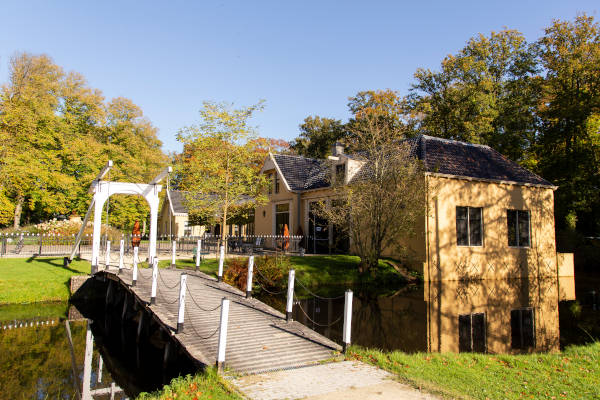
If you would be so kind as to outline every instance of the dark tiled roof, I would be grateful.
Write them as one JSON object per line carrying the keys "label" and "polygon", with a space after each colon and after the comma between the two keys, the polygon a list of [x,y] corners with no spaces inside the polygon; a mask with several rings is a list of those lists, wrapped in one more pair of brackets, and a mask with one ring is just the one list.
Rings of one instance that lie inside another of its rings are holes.
{"label": "dark tiled roof", "polygon": [[[182,213],[188,213],[189,211],[187,205],[186,196],[188,192],[182,191],[173,190],[168,192],[171,199],[173,207],[173,211],[175,214]],[[238,205],[253,201],[253,197],[244,195],[235,203]],[[200,195],[195,199],[202,199],[200,198],[209,199],[214,198],[214,195]]]}
{"label": "dark tiled roof", "polygon": [[169,196],[171,200],[174,214],[175,213],[187,213],[188,211],[186,207],[185,206],[185,192],[181,191],[177,191],[175,190],[173,191],[169,191]]}
{"label": "dark tiled roof", "polygon": [[297,156],[275,154],[273,156],[280,170],[292,191],[298,191],[321,188],[329,186],[328,173],[328,168],[325,161]]}
{"label": "dark tiled roof", "polygon": [[[406,140],[411,148],[411,154],[423,161],[425,167],[428,172],[437,173],[455,176],[498,181],[510,181],[515,183],[554,186],[549,182],[505,157],[489,146],[472,144],[423,135],[419,135]],[[275,160],[292,191],[298,191],[329,187],[328,168],[324,160],[319,160],[296,156],[278,154],[273,156]],[[368,175],[368,165],[356,174],[355,180]],[[361,154],[357,153],[359,159]]]}
{"label": "dark tiled roof", "polygon": [[411,150],[424,164],[427,171],[436,173],[480,179],[504,181],[510,181],[518,183],[552,186],[552,184],[544,179],[505,157],[495,150],[488,146],[471,144],[452,140],[444,139],[423,135],[419,135],[407,140],[411,146]]}

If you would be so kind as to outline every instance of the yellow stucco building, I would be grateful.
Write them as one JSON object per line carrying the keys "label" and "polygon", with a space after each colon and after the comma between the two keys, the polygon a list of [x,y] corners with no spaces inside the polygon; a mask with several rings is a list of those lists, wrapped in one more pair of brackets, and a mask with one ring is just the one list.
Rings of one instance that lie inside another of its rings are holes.
{"label": "yellow stucco building", "polygon": [[[407,140],[413,153],[425,165],[427,190],[425,212],[416,236],[407,240],[406,244],[414,255],[411,267],[424,275],[425,280],[443,280],[529,277],[535,275],[556,276],[558,268],[570,270],[569,259],[556,254],[554,219],[554,185],[504,157],[490,147],[420,135]],[[269,202],[257,208],[255,215],[255,234],[270,235],[282,234],[283,226],[287,224],[291,234],[305,236],[303,244],[307,253],[347,252],[352,244],[340,239],[334,227],[312,213],[317,201],[331,201],[332,192],[328,178],[331,166],[322,161],[298,156],[269,154],[261,170],[270,178]],[[342,172],[346,182],[351,181],[365,164],[345,153],[338,143],[332,151],[337,174]]]}
{"label": "yellow stucco building", "polygon": [[[420,135],[407,140],[413,155],[423,162],[426,171],[424,183],[427,187],[423,215],[415,237],[407,238],[405,244],[413,253],[408,266],[422,274],[425,282],[423,300],[415,299],[423,315],[420,339],[424,349],[440,351],[476,351],[505,352],[559,349],[558,300],[574,299],[573,255],[556,253],[554,218],[554,185],[503,156],[490,147]],[[261,171],[270,178],[269,202],[255,210],[255,233],[265,235],[281,235],[284,224],[288,225],[291,234],[304,236],[302,245],[308,253],[352,252],[352,243],[338,236],[334,227],[312,213],[317,201],[331,201],[333,193],[328,178],[335,171],[337,177],[341,173],[346,183],[350,182],[365,165],[360,159],[344,153],[343,147],[337,143],[332,150],[333,165],[324,161],[289,155],[269,154]]]}

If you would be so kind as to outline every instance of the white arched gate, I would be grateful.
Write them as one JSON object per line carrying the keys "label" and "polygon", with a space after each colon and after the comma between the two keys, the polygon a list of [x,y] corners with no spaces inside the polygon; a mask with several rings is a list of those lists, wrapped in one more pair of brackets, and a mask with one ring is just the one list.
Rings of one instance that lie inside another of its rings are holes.
{"label": "white arched gate", "polygon": [[122,194],[139,195],[145,198],[150,207],[150,225],[148,255],[149,262],[152,263],[156,253],[157,227],[157,218],[159,202],[158,195],[162,188],[162,185],[154,184],[140,184],[120,182],[97,181],[92,184],[92,189],[94,192],[94,220],[92,250],[92,272],[97,271],[100,252],[101,226],[102,211],[105,203],[112,194]]}
{"label": "white arched gate", "polygon": [[172,171],[172,167],[165,168],[153,181],[147,184],[105,181],[102,179],[113,165],[112,161],[108,161],[108,163],[93,182],[89,190],[94,195],[87,213],[83,221],[82,227],[78,235],[72,252],[67,262],[73,259],[87,223],[90,217],[92,209],[94,212],[94,221],[92,247],[91,273],[98,272],[101,232],[101,222],[103,206],[110,196],[114,194],[122,194],[139,195],[145,198],[150,207],[150,225],[148,255],[148,259],[151,265],[156,255],[157,225],[157,220],[159,201],[159,194],[163,187],[158,183]]}

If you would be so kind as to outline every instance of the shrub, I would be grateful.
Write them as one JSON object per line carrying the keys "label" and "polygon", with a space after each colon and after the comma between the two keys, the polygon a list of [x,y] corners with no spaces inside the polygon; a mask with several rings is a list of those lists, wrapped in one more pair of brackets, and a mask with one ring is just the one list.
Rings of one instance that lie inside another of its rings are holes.
{"label": "shrub", "polygon": [[[279,256],[262,256],[255,257],[254,270],[254,281],[269,290],[280,289],[286,285],[287,274],[291,266],[289,257]],[[223,278],[225,282],[244,291],[246,290],[248,258],[232,258],[227,261],[226,269]]]}
{"label": "shrub", "polygon": [[289,257],[285,256],[262,256],[255,258],[255,269],[257,270],[256,275],[261,284],[268,289],[278,289],[285,286],[287,274],[291,267],[291,263]]}
{"label": "shrub", "polygon": [[227,262],[227,269],[225,270],[223,278],[225,282],[243,291],[247,290],[246,289],[247,275],[247,267],[248,263],[247,259],[243,258],[230,258]]}

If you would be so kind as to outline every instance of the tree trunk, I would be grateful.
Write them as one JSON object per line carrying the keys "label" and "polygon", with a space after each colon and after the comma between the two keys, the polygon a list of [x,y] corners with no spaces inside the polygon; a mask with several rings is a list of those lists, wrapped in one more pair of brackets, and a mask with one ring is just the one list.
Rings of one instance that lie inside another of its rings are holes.
{"label": "tree trunk", "polygon": [[17,200],[17,203],[15,207],[14,218],[14,226],[13,224],[14,229],[18,229],[20,226],[20,222],[22,213],[22,209],[24,202],[24,196],[19,196]]}

